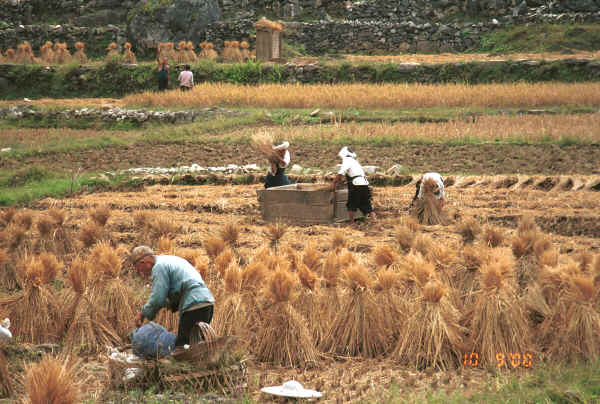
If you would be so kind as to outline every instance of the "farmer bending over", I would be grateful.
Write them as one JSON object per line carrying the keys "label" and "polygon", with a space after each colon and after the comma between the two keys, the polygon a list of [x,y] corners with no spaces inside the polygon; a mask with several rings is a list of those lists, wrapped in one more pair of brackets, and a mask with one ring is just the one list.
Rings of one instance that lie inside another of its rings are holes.
{"label": "farmer bending over", "polygon": [[338,182],[344,179],[345,176],[348,189],[348,194],[347,207],[350,220],[352,223],[354,220],[354,212],[359,209],[365,216],[369,216],[375,220],[375,215],[371,203],[372,196],[369,184],[366,178],[365,173],[362,167],[356,159],[356,154],[352,152],[349,148],[344,146],[337,155],[343,160],[339,171],[332,183],[331,188],[334,192]]}
{"label": "farmer bending over", "polygon": [[438,208],[441,210],[444,206],[446,197],[444,189],[444,185],[443,180],[440,174],[436,172],[431,172],[424,174],[422,178],[417,181],[415,194],[413,198],[411,203],[411,207],[413,207],[418,199],[422,198],[423,194],[423,185],[425,181],[430,180],[434,181],[437,185],[437,189],[434,194],[437,200],[438,204]]}
{"label": "farmer bending over", "polygon": [[154,319],[158,311],[163,307],[168,307],[172,312],[179,311],[179,326],[175,346],[179,347],[190,343],[190,334],[195,325],[199,322],[210,323],[213,315],[214,298],[197,270],[189,262],[182,258],[168,255],[155,255],[152,249],[147,246],[139,246],[132,249],[131,258],[137,271],[144,277],[152,275],[152,292],[147,302],[141,309],[136,318],[136,326],[141,326],[145,318],[149,320]]}

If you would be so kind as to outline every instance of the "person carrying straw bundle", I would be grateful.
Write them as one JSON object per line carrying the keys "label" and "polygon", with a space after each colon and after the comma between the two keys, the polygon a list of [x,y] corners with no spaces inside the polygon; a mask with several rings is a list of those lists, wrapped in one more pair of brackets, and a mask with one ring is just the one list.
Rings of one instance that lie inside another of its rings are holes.
{"label": "person carrying straw bundle", "polygon": [[141,309],[136,318],[136,326],[142,326],[144,319],[153,320],[161,307],[167,307],[173,312],[178,311],[180,316],[177,336],[174,347],[181,347],[187,344],[197,342],[196,338],[204,339],[204,335],[195,335],[191,332],[199,327],[193,327],[199,322],[210,323],[212,319],[215,299],[195,267],[183,258],[167,255],[155,255],[154,251],[148,246],[138,246],[133,249],[130,258],[137,272],[142,276],[146,277],[152,274],[152,292],[147,302]]}
{"label": "person carrying straw bundle", "polygon": [[447,220],[443,213],[443,208],[446,201],[446,197],[443,180],[440,174],[435,172],[427,172],[416,184],[416,191],[410,206],[411,214],[417,218],[421,224],[431,225],[446,224]]}
{"label": "person carrying straw bundle", "polygon": [[363,168],[356,159],[356,154],[350,150],[347,146],[344,146],[337,155],[342,159],[341,167],[336,176],[333,180],[331,186],[332,191],[335,191],[337,183],[341,181],[345,178],[348,189],[348,193],[347,208],[350,222],[354,222],[354,212],[359,210],[366,216],[368,216],[375,220],[375,214],[373,210],[371,202],[372,198],[372,193]]}
{"label": "person carrying straw bundle", "polygon": [[278,145],[274,145],[271,136],[267,134],[258,134],[253,136],[252,141],[255,150],[262,154],[268,159],[270,166],[266,176],[265,187],[267,189],[273,187],[286,185],[290,185],[290,180],[285,174],[285,169],[289,166],[291,159],[289,151],[289,142],[285,141]]}

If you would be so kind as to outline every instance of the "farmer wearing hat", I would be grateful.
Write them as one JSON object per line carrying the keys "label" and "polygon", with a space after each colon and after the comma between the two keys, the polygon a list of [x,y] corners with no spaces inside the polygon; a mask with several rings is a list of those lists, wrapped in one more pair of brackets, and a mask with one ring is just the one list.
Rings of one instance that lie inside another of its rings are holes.
{"label": "farmer wearing hat", "polygon": [[197,270],[189,262],[182,258],[168,255],[155,255],[154,251],[148,246],[138,246],[132,250],[131,259],[138,273],[145,277],[152,275],[152,292],[147,302],[141,309],[136,318],[136,326],[141,326],[145,318],[149,320],[154,319],[158,311],[163,307],[167,307],[174,312],[179,311],[179,326],[175,346],[182,346],[190,343],[190,333],[198,322],[210,323],[213,315],[214,298]]}
{"label": "farmer wearing hat", "polygon": [[334,192],[338,182],[345,178],[348,189],[348,194],[347,207],[350,220],[352,223],[354,220],[354,212],[359,209],[365,216],[369,216],[375,220],[375,215],[371,203],[372,196],[369,184],[366,178],[365,173],[362,167],[356,159],[356,154],[351,151],[348,147],[344,146],[337,155],[342,159],[341,167],[332,183],[331,188]]}
{"label": "farmer wearing hat", "polygon": [[415,194],[413,198],[411,203],[411,207],[415,206],[416,201],[422,198],[424,190],[422,185],[428,180],[432,181],[438,186],[434,193],[436,199],[438,204],[438,208],[441,210],[445,203],[445,196],[444,185],[443,180],[440,174],[436,172],[429,172],[424,174],[422,178],[417,181]]}
{"label": "farmer wearing hat", "polygon": [[270,167],[268,171],[265,184],[265,188],[269,188],[278,186],[289,185],[291,180],[285,175],[285,170],[290,164],[289,142],[285,141],[284,142],[273,147],[275,160],[270,160]]}

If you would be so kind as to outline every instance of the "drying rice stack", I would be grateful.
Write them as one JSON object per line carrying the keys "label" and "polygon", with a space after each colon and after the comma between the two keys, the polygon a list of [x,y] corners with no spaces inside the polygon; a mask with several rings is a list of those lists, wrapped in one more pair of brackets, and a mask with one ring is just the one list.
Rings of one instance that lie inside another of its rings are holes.
{"label": "drying rice stack", "polygon": [[5,290],[11,291],[16,289],[19,287],[19,283],[15,269],[14,264],[7,250],[0,248],[0,287]]}
{"label": "drying rice stack", "polygon": [[12,382],[11,377],[11,373],[8,368],[8,361],[3,351],[0,348],[0,398],[6,398],[11,396],[13,392]]}
{"label": "drying rice stack", "polygon": [[73,58],[79,62],[79,63],[84,64],[88,63],[88,59],[87,56],[84,51],[85,45],[83,42],[75,42],[75,47],[77,50],[73,56]]}
{"label": "drying rice stack", "polygon": [[120,62],[121,58],[121,54],[119,53],[118,46],[115,42],[111,42],[106,49],[108,52],[104,60],[106,62]]}
{"label": "drying rice stack", "polygon": [[471,217],[472,218],[467,218],[462,221],[456,227],[457,232],[461,235],[464,244],[470,244],[474,242],[476,238],[481,232],[481,227],[479,223],[475,218]]}
{"label": "drying rice stack", "polygon": [[196,61],[198,57],[195,52],[195,47],[192,41],[188,41],[187,44],[187,57],[189,61],[194,62]]}
{"label": "drying rice stack", "polygon": [[465,330],[460,324],[461,314],[447,297],[447,288],[436,279],[432,278],[423,285],[419,287],[417,300],[411,307],[411,312],[403,327],[400,337],[392,354],[393,358],[403,363],[420,368],[429,367],[445,370],[457,367],[464,350],[463,334]]}
{"label": "drying rice stack", "polygon": [[478,352],[482,365],[497,365],[496,353],[522,353],[531,352],[531,335],[524,309],[517,292],[514,269],[515,265],[514,258],[508,249],[495,249],[493,255],[488,262],[481,266],[479,281],[481,289],[474,301],[472,311],[467,317],[471,319],[468,329],[472,330],[471,339],[473,343],[472,352]]}
{"label": "drying rice stack", "polygon": [[127,41],[124,45],[123,60],[124,63],[131,64],[137,64],[137,59],[135,55],[131,50],[132,45],[128,42]]}
{"label": "drying rice stack", "polygon": [[73,291],[67,300],[69,309],[68,318],[70,319],[66,334],[64,347],[66,351],[88,354],[93,354],[103,351],[108,346],[114,346],[120,344],[120,339],[116,331],[106,318],[104,307],[98,302],[98,293],[94,293],[90,278],[98,275],[90,274],[90,268],[95,263],[76,258],[72,263],[67,273],[67,277]]}
{"label": "drying rice stack", "polygon": [[378,267],[388,268],[392,266],[399,259],[398,255],[392,248],[387,245],[380,245],[375,248],[373,255],[375,264]]}
{"label": "drying rice stack", "polygon": [[27,365],[24,382],[26,397],[23,401],[26,404],[75,404],[81,402],[80,396],[81,390],[81,381],[77,378],[81,374],[78,368],[78,363],[73,361],[68,358],[54,358],[48,355],[43,357],[39,363],[32,363]]}
{"label": "drying rice stack", "polygon": [[34,64],[36,61],[32,50],[31,45],[28,41],[26,41],[20,44],[19,44],[17,48],[17,52],[15,57],[17,63],[24,64]]}
{"label": "drying rice stack", "polygon": [[15,62],[16,54],[14,49],[10,48],[8,48],[5,53],[5,61],[9,63],[13,63]]}
{"label": "drying rice stack", "polygon": [[388,316],[384,316],[373,295],[373,280],[364,266],[360,265],[354,265],[343,272],[344,283],[347,289],[341,307],[335,309],[337,313],[331,326],[319,347],[324,351],[343,355],[372,357],[376,357],[384,354],[389,349],[392,325]]}
{"label": "drying rice stack", "polygon": [[234,59],[233,49],[231,45],[231,41],[224,41],[224,48],[222,54],[222,58],[226,61],[233,61]]}
{"label": "drying rice stack", "polygon": [[134,311],[135,303],[133,290],[126,284],[121,276],[122,268],[122,261],[115,249],[110,246],[107,242],[101,242],[94,247],[91,251],[90,260],[91,268],[93,272],[94,294],[97,296],[94,300],[99,306],[105,310],[105,315],[107,320],[121,338],[125,339],[130,331],[135,327],[134,320],[135,315]]}
{"label": "drying rice stack", "polygon": [[385,323],[390,325],[391,336],[395,340],[399,337],[408,311],[408,305],[403,296],[399,295],[400,279],[400,274],[395,270],[390,268],[388,269],[378,269],[376,277],[377,277],[375,286],[377,303],[381,310]]}
{"label": "drying rice stack", "polygon": [[400,248],[404,252],[408,252],[411,248],[413,244],[415,237],[415,232],[407,226],[403,224],[399,224],[401,225],[396,226],[394,230],[394,235],[397,242]]}
{"label": "drying rice stack", "polygon": [[488,261],[489,253],[489,249],[485,246],[468,244],[463,247],[461,264],[457,266],[454,276],[453,283],[457,289],[457,293],[463,297],[463,304],[470,308],[475,295],[474,293],[480,289],[479,282],[479,270],[484,263]]}
{"label": "drying rice stack", "polygon": [[214,49],[214,44],[210,42],[209,41],[206,45],[206,49],[204,53],[206,58],[211,59],[213,60],[218,58],[219,55],[218,54]]}
{"label": "drying rice stack", "polygon": [[65,43],[61,43],[57,42],[54,46],[54,62],[58,64],[66,64],[71,62],[72,58],[71,54],[70,53],[67,48],[67,44]]}
{"label": "drying rice stack", "polygon": [[54,63],[54,57],[53,46],[52,42],[48,41],[45,44],[40,47],[40,58],[42,62],[49,64]]}
{"label": "drying rice stack", "polygon": [[267,282],[265,290],[266,307],[261,312],[261,322],[259,326],[257,338],[254,348],[254,353],[259,360],[292,367],[305,367],[315,364],[317,353],[312,336],[309,332],[306,319],[297,312],[292,305],[293,300],[294,278],[292,274],[284,268],[274,271]]}
{"label": "drying rice stack", "polygon": [[50,284],[54,281],[62,266],[55,256],[49,253],[43,253],[38,256],[25,258],[18,264],[18,273],[19,281],[23,289],[20,293],[0,300],[0,314],[11,319],[13,325],[12,332],[23,341],[37,344],[58,341],[62,330],[63,318],[59,301]]}
{"label": "drying rice stack", "polygon": [[187,45],[186,41],[180,41],[177,45],[175,54],[175,58],[176,62],[180,63],[184,63],[188,61],[187,58]]}
{"label": "drying rice stack", "polygon": [[241,50],[240,51],[242,59],[242,61],[245,61],[251,59],[250,51],[249,50],[249,46],[248,42],[244,41],[241,41],[240,46]]}
{"label": "drying rice stack", "polygon": [[236,265],[232,265],[227,270],[223,280],[225,285],[224,288],[225,294],[221,302],[216,308],[213,325],[218,335],[235,335],[240,336],[240,331],[244,331],[244,325],[247,318],[246,312],[247,306],[245,306],[242,295],[242,276],[240,268]]}
{"label": "drying rice stack", "polygon": [[230,43],[231,49],[231,54],[232,60],[236,62],[240,62],[244,61],[244,59],[240,50],[239,47],[240,46],[239,41],[233,41]]}

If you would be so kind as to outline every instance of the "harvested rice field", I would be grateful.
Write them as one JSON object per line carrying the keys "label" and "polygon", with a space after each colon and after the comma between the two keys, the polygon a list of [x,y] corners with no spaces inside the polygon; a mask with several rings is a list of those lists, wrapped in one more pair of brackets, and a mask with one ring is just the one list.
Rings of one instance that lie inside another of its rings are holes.
{"label": "harvested rice field", "polygon": [[[463,394],[466,398],[489,388],[491,379],[498,389],[513,375],[526,376],[544,364],[562,361],[592,361],[600,355],[598,337],[600,330],[600,229],[598,218],[599,176],[452,176],[447,187],[451,225],[421,226],[407,215],[416,177],[407,186],[374,188],[374,205],[379,220],[357,224],[298,226],[291,223],[263,223],[255,193],[260,186],[203,186],[153,185],[134,191],[86,194],[65,199],[44,199],[25,209],[2,209],[0,262],[2,266],[0,315],[11,316],[21,349],[29,343],[57,343],[61,350],[86,360],[76,365],[78,378],[88,377],[81,398],[92,402],[112,400],[121,393],[108,387],[109,367],[104,345],[123,345],[135,312],[149,294],[149,286],[124,264],[127,252],[138,243],[150,244],[159,252],[181,255],[191,261],[206,279],[217,300],[213,325],[218,333],[236,335],[240,339],[247,370],[243,393],[256,403],[270,400],[259,388],[293,379],[325,393],[321,402],[381,402],[394,390],[399,398],[418,400],[419,394]],[[9,381],[15,398],[24,393],[19,366],[9,348]],[[172,330],[177,324],[165,312],[157,319]],[[40,315],[22,304],[46,304],[47,312]],[[118,282],[121,300],[110,299],[113,282]],[[100,309],[113,304],[113,312]]]}

